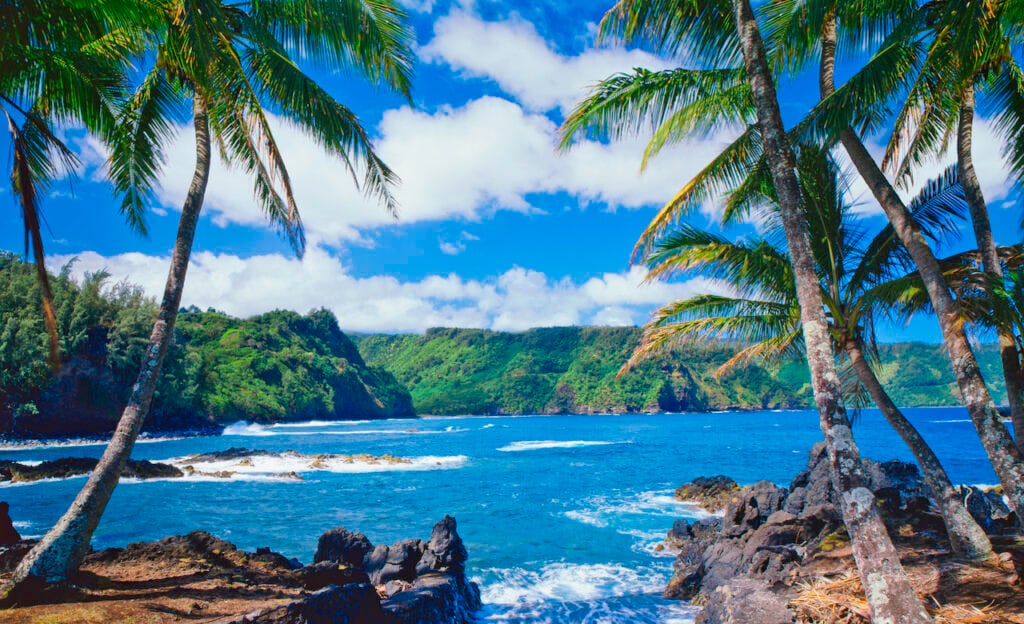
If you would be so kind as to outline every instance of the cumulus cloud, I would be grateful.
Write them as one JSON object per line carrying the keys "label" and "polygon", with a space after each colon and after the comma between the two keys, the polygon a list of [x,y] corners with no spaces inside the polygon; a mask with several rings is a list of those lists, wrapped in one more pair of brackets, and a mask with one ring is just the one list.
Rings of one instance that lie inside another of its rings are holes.
{"label": "cumulus cloud", "polygon": [[[507,99],[488,96],[428,113],[405,107],[386,112],[379,126],[378,152],[403,179],[396,193],[400,204],[400,223],[460,219],[473,221],[485,218],[497,210],[535,211],[530,195],[567,193],[583,205],[595,202],[615,207],[634,208],[661,204],[720,151],[730,137],[709,137],[666,150],[642,176],[638,170],[644,144],[638,140],[604,144],[584,140],[566,155],[556,152],[557,125],[544,114],[530,113]],[[341,162],[324,154],[298,129],[281,119],[272,118],[271,124],[288,166],[310,242],[334,246],[361,238],[364,231],[394,222],[383,209],[361,195]],[[215,160],[204,207],[218,225],[239,224],[261,227],[265,222],[252,197],[251,182],[248,176]],[[158,197],[165,206],[177,209],[184,199],[194,166],[194,137],[183,127],[168,150],[167,168],[161,178]]]}
{"label": "cumulus cloud", "polygon": [[[429,276],[414,282],[387,276],[354,278],[340,260],[321,247],[312,247],[303,261],[277,254],[249,257],[204,252],[193,254],[182,304],[213,308],[244,317],[279,308],[304,312],[321,306],[333,310],[345,330],[371,332],[419,332],[437,326],[475,327],[514,331],[540,326],[595,324],[628,325],[644,323],[653,307],[700,292],[725,292],[714,282],[700,278],[684,282],[642,284],[646,271],[639,266],[623,273],[607,273],[579,284],[568,278],[555,279],[536,271],[516,266],[493,278],[481,280],[466,279],[454,274]],[[114,280],[126,279],[142,287],[151,296],[161,294],[170,259],[134,253],[105,257],[90,251],[78,255],[73,271],[75,275],[106,269]],[[55,268],[70,260],[69,255],[50,259]]]}
{"label": "cumulus cloud", "polygon": [[487,22],[468,11],[457,10],[435,21],[433,39],[420,50],[420,57],[427,62],[444,63],[467,76],[493,79],[504,91],[533,111],[548,111],[558,108],[568,110],[582,97],[590,85],[610,75],[635,68],[662,69],[672,66],[667,61],[643,51],[619,49],[589,49],[576,56],[561,55],[539,34],[531,23],[514,16],[500,22]]}
{"label": "cumulus cloud", "polygon": [[[1015,178],[1002,154],[1004,143],[997,133],[994,122],[980,117],[975,122],[972,152],[976,171],[989,207],[1005,205],[1015,185]],[[908,202],[919,193],[929,181],[941,176],[950,165],[956,163],[955,142],[946,152],[930,160],[915,170],[913,180],[906,188],[898,189],[899,195]],[[836,152],[851,174],[851,197],[855,199],[859,212],[866,215],[879,215],[883,212],[862,179],[857,174],[844,150]],[[880,163],[886,149],[883,140],[869,140],[865,145]]]}

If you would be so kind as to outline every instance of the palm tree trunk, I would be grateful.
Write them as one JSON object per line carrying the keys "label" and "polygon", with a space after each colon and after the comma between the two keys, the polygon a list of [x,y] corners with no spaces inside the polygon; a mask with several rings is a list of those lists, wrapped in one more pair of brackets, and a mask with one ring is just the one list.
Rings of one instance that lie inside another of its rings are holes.
{"label": "palm tree trunk", "polygon": [[908,579],[875,505],[875,497],[868,487],[850,424],[840,400],[841,395],[827,322],[824,315],[819,281],[815,268],[795,165],[795,158],[785,132],[763,42],[749,0],[732,0],[747,74],[754,97],[766,156],[778,196],[781,215],[795,277],[803,331],[815,400],[831,464],[833,483],[840,497],[842,513],[874,622],[888,624],[911,624],[931,621]]}
{"label": "palm tree trunk", "polygon": [[169,345],[180,303],[193,240],[206,189],[210,169],[211,145],[207,110],[201,97],[197,95],[194,102],[194,122],[197,151],[196,169],[183,207],[171,260],[171,265],[160,309],[141,368],[129,400],[111,440],[98,464],[66,513],[21,562],[10,581],[0,590],[0,601],[17,600],[20,587],[33,578],[49,582],[65,580],[77,570],[90,548],[90,540],[111,497],[145,419],[156,387],[161,366]]}
{"label": "palm tree trunk", "polygon": [[[968,85],[962,96],[958,128],[957,154],[961,181],[967,201],[978,247],[982,261],[982,268],[991,280],[991,285],[1002,284],[1003,272],[992,230],[989,214],[983,192],[974,167],[972,151],[973,130],[975,114],[975,91],[973,85]],[[1011,329],[1000,323],[997,326],[998,342],[1016,443],[1019,449],[1024,453],[1024,391],[1019,352]]]}
{"label": "palm tree trunk", "polygon": [[40,217],[37,207],[37,188],[25,149],[25,142],[21,130],[10,116],[6,115],[14,152],[14,169],[11,181],[16,185],[15,189],[20,201],[26,234],[26,248],[30,239],[33,252],[37,281],[40,287],[44,322],[48,336],[48,363],[53,370],[59,370],[61,361],[58,331],[52,290],[45,264],[45,256],[42,239]]}
{"label": "palm tree trunk", "polygon": [[922,436],[892,401],[866,360],[862,346],[858,341],[851,341],[845,348],[856,374],[887,421],[908,446],[921,469],[923,478],[938,506],[949,536],[953,552],[963,558],[970,560],[983,560],[992,556],[992,547],[988,536],[969,513],[937,457]]}
{"label": "palm tree trunk", "polygon": [[[959,311],[954,303],[937,260],[903,202],[857,134],[849,127],[840,132],[840,140],[856,169],[882,208],[900,240],[914,261],[936,313],[962,399],[1012,508],[1020,518],[1024,515],[1024,456],[1014,443],[1003,423],[982,376],[975,356],[967,339]],[[822,100],[834,92],[834,79],[822,72]],[[821,36],[835,38],[835,21],[828,20]]]}

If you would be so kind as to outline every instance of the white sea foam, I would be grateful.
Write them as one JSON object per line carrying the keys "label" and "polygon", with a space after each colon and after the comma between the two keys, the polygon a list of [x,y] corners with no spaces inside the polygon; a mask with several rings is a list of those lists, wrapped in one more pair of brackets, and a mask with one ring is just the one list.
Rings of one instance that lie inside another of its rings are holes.
{"label": "white sea foam", "polygon": [[482,426],[481,429],[486,429],[493,428],[496,426],[492,423],[490,423]]}
{"label": "white sea foam", "polygon": [[668,570],[649,568],[632,568],[611,564],[581,564],[558,562],[545,565],[538,571],[530,571],[519,568],[485,570],[488,579],[474,578],[482,585],[483,616],[486,621],[507,621],[552,624],[568,621],[576,621],[596,624],[645,623],[666,623],[683,624],[691,622],[698,610],[682,603],[661,599],[658,595],[667,581]]}
{"label": "white sea foam", "polygon": [[344,426],[349,426],[361,424],[365,424],[366,420],[349,420],[333,421],[314,420],[308,421],[289,423],[277,423],[270,426],[277,429],[321,427]]}
{"label": "white sea foam", "polygon": [[578,440],[561,441],[549,440],[540,440],[538,441],[524,441],[514,442],[497,449],[498,451],[509,452],[515,452],[548,449],[577,448],[582,447],[611,445],[620,443],[621,442]]}
{"label": "white sea foam", "polygon": [[647,568],[631,568],[610,564],[580,564],[557,562],[545,565],[540,571],[528,571],[520,568],[488,571],[494,575],[495,581],[482,586],[482,598],[484,603],[510,605],[548,600],[569,601],[583,601],[620,596],[659,592],[667,581],[664,571]]}
{"label": "white sea foam", "polygon": [[619,524],[623,516],[638,516],[663,518],[667,521],[683,518],[700,519],[709,518],[715,515],[708,512],[695,503],[676,500],[668,491],[647,491],[635,495],[615,496],[595,496],[583,500],[581,509],[570,510],[564,513],[565,517],[598,527],[605,527]]}
{"label": "white sea foam", "polygon": [[[333,429],[305,430],[307,423],[302,426],[295,424],[262,425],[240,421],[228,426],[224,430],[223,435],[230,436],[262,437],[285,436],[348,436],[371,435],[423,435],[465,432],[469,429],[450,426],[443,430],[422,430],[417,428],[401,429]],[[316,424],[321,427],[337,423],[310,421],[309,426]],[[350,424],[366,424],[366,421],[357,421]]]}
{"label": "white sea foam", "polygon": [[[437,470],[461,468],[469,459],[465,456],[420,456],[390,460],[369,457],[333,455],[314,456],[287,451],[275,454],[257,454],[243,458],[208,460],[191,456],[173,458],[162,461],[181,467],[190,466],[200,473],[232,473],[232,478],[244,478],[250,476],[278,477],[293,472],[373,473],[378,472]],[[194,475],[199,478],[205,475]]]}
{"label": "white sea foam", "polygon": [[77,479],[83,479],[88,476],[88,473],[80,475],[75,475],[70,477],[50,478],[46,478],[30,481],[21,481],[17,482],[7,481],[0,482],[0,488],[17,487],[28,486],[46,483],[54,483]]}
{"label": "white sea foam", "polygon": [[963,423],[967,423],[971,422],[970,419],[943,419],[941,420],[932,420],[928,422],[936,424]]}
{"label": "white sea foam", "polygon": [[[0,444],[0,451],[6,452],[43,450],[47,449],[104,446],[108,444],[109,440],[72,439],[56,441],[40,440],[25,440]],[[182,440],[184,436],[155,436],[153,437],[140,437],[135,444],[155,443]]]}

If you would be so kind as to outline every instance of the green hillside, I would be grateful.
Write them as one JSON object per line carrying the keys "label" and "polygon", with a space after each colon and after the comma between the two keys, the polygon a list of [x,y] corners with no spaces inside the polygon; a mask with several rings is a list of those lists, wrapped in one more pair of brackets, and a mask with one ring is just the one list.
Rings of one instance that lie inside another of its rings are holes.
{"label": "green hillside", "polygon": [[[366,364],[331,312],[320,310],[304,315],[279,310],[242,320],[217,312],[192,309],[179,314],[173,344],[166,360],[146,428],[153,430],[205,429],[241,420],[256,422],[342,418],[380,418],[414,416],[408,391],[388,372]],[[99,433],[112,430],[131,389],[156,313],[156,306],[135,285],[109,283],[105,275],[91,275],[78,285],[65,273],[54,277],[53,284],[64,362],[56,374],[45,365],[46,337],[41,315],[39,291],[31,267],[10,254],[0,254],[0,433],[20,435],[57,435]]]}
{"label": "green hillside", "polygon": [[[812,405],[809,377],[804,361],[793,361],[775,366],[749,365],[716,379],[714,371],[736,351],[729,347],[687,347],[651,360],[617,381],[615,374],[641,336],[638,328],[569,327],[536,329],[520,333],[507,333],[470,329],[431,329],[423,335],[352,335],[367,363],[387,369],[409,388],[418,414],[635,412],[804,407]],[[944,352],[937,345],[907,343],[882,346],[880,376],[900,405],[956,405],[955,387]],[[995,349],[983,347],[979,354],[987,378],[998,393],[1003,392]]]}

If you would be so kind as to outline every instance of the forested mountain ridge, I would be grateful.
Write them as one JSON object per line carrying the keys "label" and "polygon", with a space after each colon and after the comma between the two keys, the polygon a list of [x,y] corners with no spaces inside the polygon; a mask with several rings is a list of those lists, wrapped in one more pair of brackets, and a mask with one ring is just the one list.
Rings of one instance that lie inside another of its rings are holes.
{"label": "forested mountain ridge", "polygon": [[[146,428],[150,430],[204,430],[241,420],[264,423],[294,420],[405,417],[414,415],[408,391],[386,371],[365,364],[354,345],[339,328],[334,314],[323,309],[304,315],[288,311],[275,311],[242,320],[214,311],[191,309],[180,313]],[[30,267],[10,253],[0,257],[0,433],[28,436],[94,434],[112,430],[127,399],[157,310],[138,287],[123,283],[110,285],[105,274],[91,275],[77,285],[66,271],[52,279],[64,362],[56,374],[46,366],[46,336],[40,309],[38,288]]]}
{"label": "forested mountain ridge", "polygon": [[[560,327],[510,333],[471,329],[432,329],[421,335],[352,335],[366,362],[389,370],[409,388],[418,414],[587,413],[810,407],[812,401],[809,375],[802,359],[771,366],[751,362],[717,378],[714,371],[736,352],[737,347],[696,345],[679,348],[646,361],[636,370],[616,379],[617,372],[641,337],[641,329],[628,327]],[[881,344],[879,376],[898,404],[909,406],[957,405],[956,387],[940,345],[918,343]],[[983,344],[978,351],[984,374],[1000,395],[1004,392],[996,349]]]}

